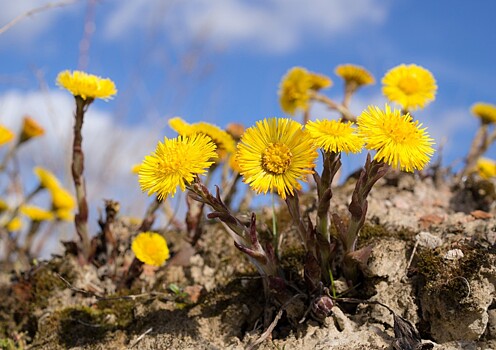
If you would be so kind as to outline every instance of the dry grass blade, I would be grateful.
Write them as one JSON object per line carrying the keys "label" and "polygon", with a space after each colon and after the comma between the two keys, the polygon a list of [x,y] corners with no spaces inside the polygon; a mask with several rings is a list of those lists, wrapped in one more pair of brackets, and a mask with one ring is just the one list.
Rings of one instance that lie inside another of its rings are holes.
{"label": "dry grass blade", "polygon": [[0,35],[7,31],[21,21],[26,18],[47,10],[58,7],[62,7],[73,4],[78,0],[66,0],[68,1],[53,2],[37,8],[32,9],[19,15],[2,27],[0,29]]}

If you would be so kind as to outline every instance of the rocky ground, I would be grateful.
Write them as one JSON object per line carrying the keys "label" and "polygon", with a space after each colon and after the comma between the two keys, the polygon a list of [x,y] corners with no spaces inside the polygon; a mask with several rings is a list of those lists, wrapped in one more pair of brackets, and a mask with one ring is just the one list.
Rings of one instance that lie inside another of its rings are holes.
{"label": "rocky ground", "polygon": [[[123,242],[122,255],[102,266],[82,265],[70,254],[35,264],[29,271],[13,272],[5,265],[0,276],[0,333],[2,346],[13,349],[14,343],[32,349],[241,349],[250,347],[264,349],[392,349],[395,342],[393,313],[376,302],[386,305],[397,315],[411,322],[418,329],[425,349],[496,349],[496,308],[495,297],[496,275],[496,214],[494,185],[486,181],[468,181],[459,186],[439,174],[423,177],[393,174],[379,183],[370,193],[368,219],[360,239],[360,245],[372,244],[373,248],[363,284],[357,287],[356,298],[362,298],[362,303],[336,302],[332,315],[320,323],[308,317],[303,323],[294,322],[284,310],[271,334],[259,345],[254,345],[264,332],[263,315],[269,314],[274,319],[280,309],[265,304],[261,281],[248,261],[235,247],[222,225],[212,222],[204,223],[205,231],[194,251],[182,239],[185,234],[174,229],[165,233],[173,252],[179,253],[159,270],[147,269],[127,288],[118,280],[132,260],[128,237],[134,228],[123,219],[112,226]],[[281,263],[290,279],[301,279],[303,254],[284,208],[277,212],[280,231],[283,235]],[[353,179],[349,179],[345,184],[335,189],[331,210],[345,212],[353,187]],[[258,211],[259,222],[270,224],[272,214],[270,208]],[[311,212],[311,196],[307,195],[302,202]],[[338,291],[346,289],[342,281],[337,280]],[[308,306],[308,297],[297,304]]]}

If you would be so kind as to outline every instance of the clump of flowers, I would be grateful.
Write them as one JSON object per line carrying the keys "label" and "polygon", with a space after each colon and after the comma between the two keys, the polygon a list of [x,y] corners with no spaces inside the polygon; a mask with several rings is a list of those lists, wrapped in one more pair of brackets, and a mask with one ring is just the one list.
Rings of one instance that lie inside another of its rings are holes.
{"label": "clump of flowers", "polygon": [[383,93],[388,100],[400,104],[404,111],[409,111],[423,108],[429,103],[435,99],[437,87],[434,77],[430,71],[420,66],[413,64],[408,65],[402,64],[393,68],[386,73],[382,80],[383,88]]}
{"label": "clump of flowers", "polygon": [[100,99],[107,100],[113,97],[117,92],[114,82],[110,79],[97,76],[80,71],[75,71],[71,72],[67,70],[58,74],[56,81],[59,86],[69,91],[75,98],[76,107],[75,116],[74,136],[72,154],[72,170],[73,180],[75,185],[78,211],[75,217],[75,222],[76,230],[81,242],[81,253],[87,259],[91,254],[90,238],[88,230],[88,208],[86,194],[85,180],[83,175],[84,169],[84,155],[82,145],[82,129],[85,112],[95,99]]}

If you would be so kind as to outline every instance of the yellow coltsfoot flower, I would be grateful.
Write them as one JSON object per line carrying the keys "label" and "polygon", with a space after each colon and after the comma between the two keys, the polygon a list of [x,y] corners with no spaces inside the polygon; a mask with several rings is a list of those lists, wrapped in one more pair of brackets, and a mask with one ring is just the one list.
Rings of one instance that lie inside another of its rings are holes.
{"label": "yellow coltsfoot flower", "polygon": [[375,83],[375,79],[371,73],[363,67],[357,65],[351,64],[344,64],[336,67],[335,74],[343,79],[347,85],[352,85],[354,90],[359,87],[365,85],[370,85]]}
{"label": "yellow coltsfoot flower", "polygon": [[278,94],[279,94],[279,100],[282,110],[289,115],[294,115],[299,110],[304,111],[308,110],[311,97],[311,91],[315,91],[332,86],[332,80],[326,76],[310,72],[301,67],[294,67],[288,71],[281,81]]}
{"label": "yellow coltsfoot flower", "polygon": [[71,73],[71,72],[67,70],[58,74],[57,79],[57,85],[69,91],[75,96],[79,96],[84,100],[100,99],[107,100],[112,98],[117,92],[114,82],[110,79],[101,77],[76,70]]}
{"label": "yellow coltsfoot flower", "polygon": [[382,91],[386,98],[393,102],[400,104],[404,110],[415,110],[419,108],[424,108],[427,104],[435,99],[437,88],[436,82],[431,72],[423,67],[413,64],[408,65],[402,64],[393,68],[386,73],[382,80],[383,87]]}
{"label": "yellow coltsfoot flower", "polygon": [[480,118],[482,123],[489,124],[496,123],[496,106],[492,104],[479,102],[472,106],[471,111],[476,117]]}
{"label": "yellow coltsfoot flower", "polygon": [[354,127],[354,123],[348,122],[349,123],[344,123],[339,120],[317,120],[315,121],[309,121],[305,128],[309,134],[314,140],[317,146],[321,148],[326,152],[331,152],[338,153],[342,152],[349,153],[357,153],[361,151],[364,143],[362,139],[358,135]]}
{"label": "yellow coltsfoot flower", "polygon": [[37,123],[33,118],[27,116],[23,118],[23,123],[21,131],[21,134],[19,142],[20,143],[24,142],[32,138],[38,137],[44,135],[45,131],[42,126]]}
{"label": "yellow coltsfoot flower", "polygon": [[166,241],[164,237],[157,233],[151,232],[144,232],[137,235],[134,239],[132,243],[131,248],[135,255],[137,259],[144,263],[148,265],[157,266],[161,266],[169,257],[169,250]]}
{"label": "yellow coltsfoot flower", "polygon": [[24,205],[20,207],[20,213],[21,213],[26,216],[33,221],[49,221],[53,220],[54,216],[53,213],[37,206],[31,205]]}
{"label": "yellow coltsfoot flower", "polygon": [[150,155],[145,157],[138,174],[140,184],[142,191],[148,191],[148,195],[155,193],[159,200],[165,199],[168,195],[174,196],[178,185],[183,192],[186,188],[186,185],[192,183],[196,176],[205,174],[207,170],[213,163],[217,155],[215,151],[216,147],[211,138],[203,134],[195,134],[190,137],[182,136],[172,139],[165,138],[163,143],[159,142],[155,151]]}
{"label": "yellow coltsfoot flower", "polygon": [[33,170],[35,174],[38,178],[40,183],[40,186],[49,190],[55,189],[60,187],[60,183],[59,182],[53,173],[42,167],[38,166],[33,169]]}
{"label": "yellow coltsfoot flower", "polygon": [[0,146],[1,146],[13,140],[13,139],[15,135],[11,130],[1,125],[0,126]]}
{"label": "yellow coltsfoot flower", "polygon": [[21,218],[18,216],[16,216],[16,217],[9,221],[5,226],[5,227],[8,231],[13,232],[19,231],[22,229],[23,225]]}
{"label": "yellow coltsfoot flower", "polygon": [[306,181],[306,175],[313,173],[317,156],[316,147],[308,133],[302,130],[302,124],[286,118],[273,118],[258,121],[254,127],[248,128],[238,144],[237,160],[245,182],[251,186],[257,193],[275,191],[284,199],[288,195],[301,188],[299,180]]}
{"label": "yellow coltsfoot flower", "polygon": [[391,110],[390,106],[386,104],[384,111],[376,106],[369,106],[358,118],[357,122],[359,135],[364,139],[367,149],[377,151],[374,159],[388,164],[394,168],[398,168],[404,171],[411,172],[415,169],[419,170],[423,169],[434,152],[432,145],[434,144],[433,140],[418,121],[413,121],[413,118],[408,114],[402,114],[400,110]]}
{"label": "yellow coltsfoot flower", "polygon": [[191,136],[197,134],[204,134],[211,138],[217,148],[218,158],[220,160],[224,159],[227,155],[235,152],[236,144],[234,139],[230,134],[219,127],[213,124],[202,122],[191,124],[188,123],[179,117],[174,117],[169,120],[169,126],[181,136]]}
{"label": "yellow coltsfoot flower", "polygon": [[480,177],[487,180],[491,178],[496,177],[496,161],[492,159],[486,158],[479,158],[477,162],[477,171]]}

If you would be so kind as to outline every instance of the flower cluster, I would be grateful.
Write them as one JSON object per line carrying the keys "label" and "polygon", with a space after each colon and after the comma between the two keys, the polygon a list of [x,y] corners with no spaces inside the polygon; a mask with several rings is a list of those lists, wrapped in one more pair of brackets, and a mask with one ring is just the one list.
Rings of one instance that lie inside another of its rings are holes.
{"label": "flower cluster", "polygon": [[293,116],[298,110],[305,111],[308,109],[312,91],[317,91],[332,86],[332,80],[326,76],[310,72],[301,67],[294,67],[284,76],[280,84],[279,93],[279,100],[283,111]]}

